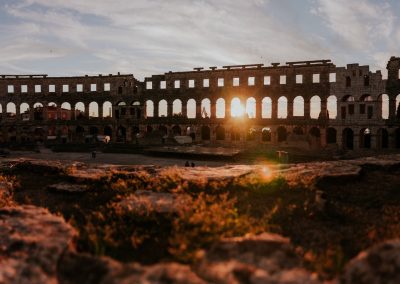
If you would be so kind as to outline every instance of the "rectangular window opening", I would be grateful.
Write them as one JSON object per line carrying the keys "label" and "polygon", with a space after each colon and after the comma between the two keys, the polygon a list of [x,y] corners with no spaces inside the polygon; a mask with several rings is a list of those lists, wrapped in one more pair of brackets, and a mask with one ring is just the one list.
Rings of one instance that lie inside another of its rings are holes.
{"label": "rectangular window opening", "polygon": [[218,84],[217,82],[218,86],[219,87],[223,87],[224,85],[224,78],[218,78]]}
{"label": "rectangular window opening", "polygon": [[7,89],[8,93],[14,93],[14,85],[8,85]]}
{"label": "rectangular window opening", "polygon": [[179,87],[180,89],[180,80],[175,80],[174,83],[174,88],[178,89]]}
{"label": "rectangular window opening", "polygon": [[319,83],[320,81],[320,74],[313,74],[313,83]]}
{"label": "rectangular window opening", "polygon": [[26,85],[21,85],[21,93],[27,93],[28,91],[28,86]]}
{"label": "rectangular window opening", "polygon": [[50,85],[49,86],[49,93],[54,93],[55,91],[55,86],[56,85],[52,84]]}
{"label": "rectangular window opening", "polygon": [[238,77],[234,77],[233,80],[233,86],[239,86],[240,84],[240,78]]}
{"label": "rectangular window opening", "polygon": [[303,75],[299,74],[297,75],[296,76],[296,83],[298,84],[302,84],[303,82]]}
{"label": "rectangular window opening", "polygon": [[329,82],[332,83],[336,82],[336,73],[330,73],[329,76]]}
{"label": "rectangular window opening", "polygon": [[104,83],[104,91],[110,91],[111,87],[111,84],[109,83]]}
{"label": "rectangular window opening", "polygon": [[269,76],[264,76],[264,85],[270,85],[271,83],[271,77]]}
{"label": "rectangular window opening", "polygon": [[69,85],[63,85],[62,89],[63,93],[69,92]]}
{"label": "rectangular window opening", "polygon": [[83,92],[83,84],[77,84],[76,87],[76,91],[79,92]]}
{"label": "rectangular window opening", "polygon": [[160,81],[160,89],[166,89],[166,81]]}
{"label": "rectangular window opening", "polygon": [[203,87],[209,87],[209,79],[203,79]]}
{"label": "rectangular window opening", "polygon": [[146,84],[146,88],[147,90],[151,90],[152,88],[152,81],[147,81]]}
{"label": "rectangular window opening", "polygon": [[254,86],[255,84],[255,77],[249,77],[248,80],[248,86]]}
{"label": "rectangular window opening", "polygon": [[41,85],[35,85],[35,93],[41,93]]}
{"label": "rectangular window opening", "polygon": [[188,84],[189,88],[194,88],[195,86],[195,80],[191,79],[188,81]]}
{"label": "rectangular window opening", "polygon": [[286,75],[280,75],[280,84],[286,84]]}
{"label": "rectangular window opening", "polygon": [[97,91],[97,86],[94,82],[94,84],[91,84],[90,87],[90,91],[93,92]]}

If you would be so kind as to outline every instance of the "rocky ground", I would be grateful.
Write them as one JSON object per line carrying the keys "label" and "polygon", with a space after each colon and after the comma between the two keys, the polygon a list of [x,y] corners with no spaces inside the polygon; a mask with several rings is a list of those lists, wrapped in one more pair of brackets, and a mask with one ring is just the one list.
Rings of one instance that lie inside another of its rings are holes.
{"label": "rocky ground", "polygon": [[308,163],[301,164],[229,165],[214,168],[200,167],[196,168],[91,164],[69,161],[51,161],[31,159],[4,159],[0,164],[0,283],[325,283],[400,283],[400,156],[393,155],[352,160]]}

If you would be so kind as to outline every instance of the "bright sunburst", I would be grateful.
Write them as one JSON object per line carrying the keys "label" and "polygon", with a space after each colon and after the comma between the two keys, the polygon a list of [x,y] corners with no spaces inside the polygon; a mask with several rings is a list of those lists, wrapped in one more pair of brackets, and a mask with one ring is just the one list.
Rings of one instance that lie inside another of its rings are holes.
{"label": "bright sunburst", "polygon": [[231,116],[234,117],[242,117],[244,114],[244,108],[241,103],[240,100],[241,99],[235,98],[231,101]]}

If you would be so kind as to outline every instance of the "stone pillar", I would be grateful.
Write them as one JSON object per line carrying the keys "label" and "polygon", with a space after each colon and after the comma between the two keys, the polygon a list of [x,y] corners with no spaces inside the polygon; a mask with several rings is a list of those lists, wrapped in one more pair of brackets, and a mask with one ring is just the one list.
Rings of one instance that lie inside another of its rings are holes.
{"label": "stone pillar", "polygon": [[29,109],[30,121],[33,121],[34,119],[34,110],[33,103],[30,107],[29,105]]}
{"label": "stone pillar", "polygon": [[304,104],[304,116],[306,119],[310,119],[310,100],[306,101],[305,99]]}
{"label": "stone pillar", "polygon": [[256,117],[257,119],[261,119],[262,117],[262,101],[261,99],[258,101],[256,101]]}
{"label": "stone pillar", "polygon": [[326,147],[327,143],[326,144],[326,139],[327,129],[325,128],[320,128],[320,143],[321,147],[324,147],[322,148]]}
{"label": "stone pillar", "polygon": [[187,118],[187,101],[183,101],[182,104],[182,116],[185,118]]}
{"label": "stone pillar", "polygon": [[98,117],[99,119],[103,119],[103,114],[104,116],[103,111],[103,107],[99,105],[98,108]]}
{"label": "stone pillar", "polygon": [[62,115],[61,106],[57,106],[57,111],[56,118],[57,120],[61,120],[62,119]]}
{"label": "stone pillar", "polygon": [[76,120],[76,111],[75,106],[71,106],[71,120]]}
{"label": "stone pillar", "polygon": [[201,113],[201,102],[197,102],[196,100],[196,118],[202,118]]}
{"label": "stone pillar", "polygon": [[155,103],[157,102],[154,102],[154,109],[153,113],[154,115],[152,116],[156,118],[159,117],[159,102]]}
{"label": "stone pillar", "polygon": [[85,109],[84,113],[84,117],[87,119],[89,119],[90,114],[89,111],[89,105],[84,105]]}
{"label": "stone pillar", "polygon": [[321,101],[321,112],[319,116],[321,118],[327,118],[327,100],[324,98],[322,98]]}
{"label": "stone pillar", "polygon": [[225,118],[228,118],[228,120],[231,116],[231,112],[230,110],[231,106],[230,104],[226,99],[225,104]]}
{"label": "stone pillar", "polygon": [[167,117],[170,118],[173,116],[173,103],[169,102],[167,102]]}
{"label": "stone pillar", "polygon": [[20,112],[20,108],[17,104],[16,106],[16,119],[17,121],[21,121],[22,120]]}
{"label": "stone pillar", "polygon": [[211,99],[210,113],[211,111],[210,116],[210,118],[216,118],[216,101],[212,100]]}
{"label": "stone pillar", "polygon": [[278,109],[278,101],[273,99],[271,99],[271,117],[272,119],[276,119],[278,115],[277,111]]}
{"label": "stone pillar", "polygon": [[389,101],[389,119],[395,119],[396,117],[397,106],[396,105],[396,99],[390,98]]}
{"label": "stone pillar", "polygon": [[126,127],[126,141],[127,143],[131,143],[132,141],[132,128],[130,127]]}
{"label": "stone pillar", "polygon": [[287,117],[288,118],[292,118],[293,116],[293,100],[289,99],[291,100],[288,99],[287,104],[288,104]]}

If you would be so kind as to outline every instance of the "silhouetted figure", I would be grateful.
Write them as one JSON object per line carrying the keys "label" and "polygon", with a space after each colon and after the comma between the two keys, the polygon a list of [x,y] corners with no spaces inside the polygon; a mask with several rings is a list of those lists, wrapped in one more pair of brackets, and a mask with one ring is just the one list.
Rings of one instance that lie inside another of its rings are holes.
{"label": "silhouetted figure", "polygon": [[191,162],[191,167],[195,167],[195,166],[194,162]]}
{"label": "silhouetted figure", "polygon": [[190,165],[188,161],[185,162],[185,167],[189,167]]}

